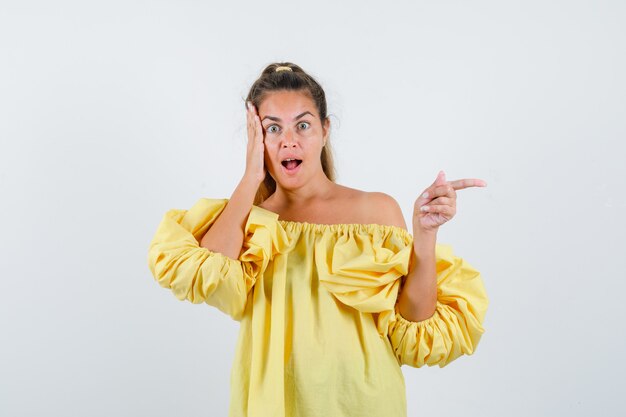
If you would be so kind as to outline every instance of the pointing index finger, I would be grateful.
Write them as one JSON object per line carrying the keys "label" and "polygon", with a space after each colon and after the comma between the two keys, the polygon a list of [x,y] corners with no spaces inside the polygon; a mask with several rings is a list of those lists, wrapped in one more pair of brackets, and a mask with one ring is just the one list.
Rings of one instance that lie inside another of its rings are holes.
{"label": "pointing index finger", "polygon": [[485,187],[488,185],[487,184],[484,180],[480,179],[475,179],[472,178],[468,179],[462,179],[450,181],[449,182],[453,187],[456,190],[463,189],[471,187]]}

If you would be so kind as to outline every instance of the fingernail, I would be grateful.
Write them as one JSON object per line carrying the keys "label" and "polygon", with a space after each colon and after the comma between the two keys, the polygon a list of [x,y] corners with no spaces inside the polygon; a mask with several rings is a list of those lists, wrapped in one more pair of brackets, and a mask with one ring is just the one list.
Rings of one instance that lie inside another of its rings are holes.
{"label": "fingernail", "polygon": [[422,211],[426,211],[428,210],[428,206],[421,206],[420,209]]}
{"label": "fingernail", "polygon": [[423,198],[428,198],[428,192],[424,192],[422,195]]}

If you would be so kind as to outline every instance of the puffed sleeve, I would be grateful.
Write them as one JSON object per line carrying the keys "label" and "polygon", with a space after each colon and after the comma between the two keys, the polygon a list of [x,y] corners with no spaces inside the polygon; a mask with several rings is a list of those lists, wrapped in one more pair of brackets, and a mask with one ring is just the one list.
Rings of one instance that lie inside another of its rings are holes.
{"label": "puffed sleeve", "polygon": [[231,258],[218,252],[214,252],[200,246],[201,239],[226,206],[228,200],[201,198],[190,210],[171,209],[165,213],[149,246],[148,255],[148,266],[155,280],[163,287],[171,290],[175,297],[180,300],[187,300],[194,304],[205,303],[215,307],[238,321],[242,318],[249,293],[256,281],[263,273],[275,254],[281,251],[287,244],[287,236],[277,221],[277,215],[253,206],[246,222],[242,251],[238,259]]}
{"label": "puffed sleeve", "polygon": [[463,354],[469,355],[474,352],[484,331],[483,324],[488,304],[488,298],[479,272],[461,258],[454,255],[450,245],[436,244],[437,300],[435,313],[430,318],[417,322],[408,320],[401,315],[396,303],[388,328],[388,334],[396,357],[400,365],[404,364],[415,367],[439,365],[440,368],[445,366]]}

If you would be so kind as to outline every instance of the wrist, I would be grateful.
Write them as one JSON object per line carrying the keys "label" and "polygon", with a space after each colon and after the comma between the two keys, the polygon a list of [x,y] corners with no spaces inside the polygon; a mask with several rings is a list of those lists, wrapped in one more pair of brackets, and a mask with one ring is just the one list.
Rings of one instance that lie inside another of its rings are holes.
{"label": "wrist", "polygon": [[248,188],[253,188],[255,193],[263,181],[263,179],[259,179],[254,175],[246,173],[245,173],[241,179],[239,185]]}
{"label": "wrist", "polygon": [[437,238],[437,231],[420,231],[413,234],[413,244],[415,252],[417,253],[434,252],[436,244]]}
{"label": "wrist", "polygon": [[259,185],[253,178],[243,176],[233,192],[231,198],[243,202],[247,205],[252,205],[256,195]]}

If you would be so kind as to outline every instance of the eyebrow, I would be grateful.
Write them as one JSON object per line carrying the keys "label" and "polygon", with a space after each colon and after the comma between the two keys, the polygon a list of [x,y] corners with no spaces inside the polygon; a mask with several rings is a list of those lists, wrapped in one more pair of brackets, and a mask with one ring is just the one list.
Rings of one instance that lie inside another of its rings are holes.
{"label": "eyebrow", "polygon": [[[263,122],[266,119],[268,119],[279,122],[283,121],[280,118],[273,116],[266,115],[261,121]],[[307,111],[305,111],[294,118],[294,120],[300,119],[302,117],[307,114],[313,115],[311,112]]]}

